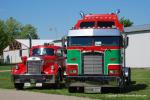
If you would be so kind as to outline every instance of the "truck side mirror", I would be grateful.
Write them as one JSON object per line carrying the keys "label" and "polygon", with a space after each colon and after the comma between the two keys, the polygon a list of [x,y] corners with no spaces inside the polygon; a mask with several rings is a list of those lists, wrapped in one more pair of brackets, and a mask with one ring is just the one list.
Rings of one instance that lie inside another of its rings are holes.
{"label": "truck side mirror", "polygon": [[129,44],[129,37],[126,37],[125,39],[125,43],[124,44],[125,48],[127,48]]}
{"label": "truck side mirror", "polygon": [[57,50],[56,55],[56,56],[60,56],[58,57],[63,56],[61,48],[60,50]]}
{"label": "truck side mirror", "polygon": [[60,53],[56,53],[56,56],[60,56],[59,57],[63,55]]}
{"label": "truck side mirror", "polygon": [[64,54],[67,54],[66,44],[65,46],[64,44],[63,49]]}
{"label": "truck side mirror", "polygon": [[67,54],[66,46],[67,47],[66,45],[67,37],[68,36],[64,36],[62,37],[62,41],[63,53],[66,54]]}
{"label": "truck side mirror", "polygon": [[67,50],[65,48],[64,53],[65,54],[67,54]]}

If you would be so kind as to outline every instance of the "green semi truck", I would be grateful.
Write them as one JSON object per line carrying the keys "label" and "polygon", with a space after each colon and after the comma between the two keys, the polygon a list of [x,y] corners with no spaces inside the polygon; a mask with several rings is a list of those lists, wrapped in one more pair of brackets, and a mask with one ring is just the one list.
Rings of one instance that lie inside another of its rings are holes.
{"label": "green semi truck", "polygon": [[101,92],[102,87],[117,87],[121,90],[124,90],[127,85],[130,84],[131,80],[131,73],[130,68],[126,67],[125,64],[125,49],[128,45],[128,38],[125,33],[124,35],[123,33],[124,31],[123,26],[119,21],[117,15],[117,14],[112,13],[110,14],[93,14],[85,15],[81,18],[83,19],[78,20],[74,27],[70,30],[69,30],[67,38],[67,56],[66,79],[68,86],[69,93],[70,92],[81,91],[89,93],[90,92]]}

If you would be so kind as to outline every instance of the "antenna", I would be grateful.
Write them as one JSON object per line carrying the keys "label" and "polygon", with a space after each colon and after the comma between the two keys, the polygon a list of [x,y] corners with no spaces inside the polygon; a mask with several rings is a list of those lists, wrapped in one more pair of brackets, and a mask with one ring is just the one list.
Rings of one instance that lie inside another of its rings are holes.
{"label": "antenna", "polygon": [[85,15],[83,11],[80,11],[80,15],[82,19]]}
{"label": "antenna", "polygon": [[116,14],[119,14],[120,13],[120,9],[117,9],[116,12]]}

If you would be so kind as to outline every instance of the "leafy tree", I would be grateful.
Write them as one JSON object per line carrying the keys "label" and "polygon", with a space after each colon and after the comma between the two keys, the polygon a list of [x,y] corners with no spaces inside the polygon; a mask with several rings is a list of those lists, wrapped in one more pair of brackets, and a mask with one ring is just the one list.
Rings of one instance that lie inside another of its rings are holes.
{"label": "leafy tree", "polygon": [[35,28],[30,24],[28,24],[26,25],[21,28],[21,32],[20,36],[22,36],[19,38],[28,38],[29,33],[30,34],[33,40],[34,39],[38,39],[39,38],[37,34],[34,33],[37,33],[36,28]]}
{"label": "leafy tree", "polygon": [[129,19],[124,18],[126,17],[122,17],[120,20],[120,21],[124,26],[125,27],[129,27],[133,25],[134,23]]}
{"label": "leafy tree", "polygon": [[39,38],[37,34],[37,29],[33,26],[31,24],[23,25],[17,21],[17,20],[12,17],[9,18],[5,21],[4,21],[0,19],[0,54],[2,54],[3,49],[15,39],[28,39],[29,35],[30,34],[33,39],[37,39]]}
{"label": "leafy tree", "polygon": [[7,46],[8,42],[8,36],[5,32],[5,25],[4,21],[0,20],[0,54],[2,54],[2,52],[5,47],[6,44]]}
{"label": "leafy tree", "polygon": [[28,38],[28,34],[30,34],[31,35],[33,39],[38,39],[37,30],[35,27],[30,24],[28,24],[24,25],[24,26],[19,23],[18,21],[11,17],[6,21],[6,25],[7,31],[6,33],[10,35],[12,38],[17,39],[27,39]]}
{"label": "leafy tree", "polygon": [[20,36],[20,32],[21,24],[18,22],[12,17],[10,17],[10,18],[6,20],[5,25],[6,23],[6,33],[10,36],[11,40],[14,38],[18,38]]}

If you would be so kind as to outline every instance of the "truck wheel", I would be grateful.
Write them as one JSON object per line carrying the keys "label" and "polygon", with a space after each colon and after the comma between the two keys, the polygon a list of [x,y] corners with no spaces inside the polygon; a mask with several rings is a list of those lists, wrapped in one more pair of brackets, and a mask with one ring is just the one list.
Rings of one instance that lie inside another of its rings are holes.
{"label": "truck wheel", "polygon": [[58,79],[61,83],[63,80],[63,76],[62,69],[60,67],[58,70]]}
{"label": "truck wheel", "polygon": [[119,92],[122,93],[124,93],[125,92],[127,88],[126,87],[125,79],[122,79],[120,82],[119,88]]}
{"label": "truck wheel", "polygon": [[76,91],[76,87],[68,87],[69,94],[70,93],[75,93]]}
{"label": "truck wheel", "polygon": [[17,90],[22,90],[24,86],[24,84],[22,83],[15,83],[14,85]]}
{"label": "truck wheel", "polygon": [[125,88],[123,87],[118,87],[119,93],[124,93],[125,92]]}
{"label": "truck wheel", "polygon": [[131,83],[131,69],[129,67],[128,71],[129,75],[127,81],[127,85],[130,85]]}
{"label": "truck wheel", "polygon": [[124,75],[125,79],[124,77],[125,81],[124,79],[126,85],[128,85],[128,87],[131,83],[131,69],[129,68],[124,68],[125,77]]}

